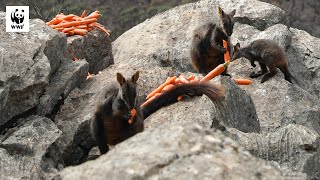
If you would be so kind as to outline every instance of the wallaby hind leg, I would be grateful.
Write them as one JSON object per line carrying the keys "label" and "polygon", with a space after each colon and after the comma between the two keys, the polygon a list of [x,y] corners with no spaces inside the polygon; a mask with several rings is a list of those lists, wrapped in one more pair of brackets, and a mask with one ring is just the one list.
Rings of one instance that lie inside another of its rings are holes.
{"label": "wallaby hind leg", "polygon": [[265,74],[262,79],[261,82],[262,83],[263,83],[269,79],[270,78],[274,76],[277,72],[276,67],[273,65],[268,65],[269,71],[269,73]]}
{"label": "wallaby hind leg", "polygon": [[286,80],[291,83],[292,83],[291,78],[292,76],[289,71],[287,66],[280,66],[279,68],[284,75],[285,76],[285,80]]}
{"label": "wallaby hind leg", "polygon": [[104,126],[104,116],[100,114],[102,113],[97,113],[94,118],[95,118],[92,122],[91,127],[93,135],[94,138],[97,144],[101,154],[104,154],[108,152],[109,151],[109,147],[106,143],[105,139]]}
{"label": "wallaby hind leg", "polygon": [[268,70],[265,64],[261,63],[259,63],[261,69],[258,73],[252,72],[250,75],[251,78],[256,78],[268,72]]}

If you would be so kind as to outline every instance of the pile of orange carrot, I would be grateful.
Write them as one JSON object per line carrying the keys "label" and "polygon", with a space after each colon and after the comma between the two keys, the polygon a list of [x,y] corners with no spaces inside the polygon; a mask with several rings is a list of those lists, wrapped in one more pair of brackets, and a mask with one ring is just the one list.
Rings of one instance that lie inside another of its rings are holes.
{"label": "pile of orange carrot", "polygon": [[[172,76],[174,77],[168,77],[166,81],[161,85],[149,94],[146,99],[148,99],[140,106],[142,107],[148,104],[152,101],[157,97],[162,95],[162,93],[163,93],[170,90],[176,86],[176,85],[181,84],[193,82],[198,81],[200,81],[200,79],[195,77],[194,75],[191,75],[187,78],[186,78],[182,75],[178,76],[180,77]],[[182,96],[179,96],[177,100],[179,101],[182,100]]]}
{"label": "pile of orange carrot", "polygon": [[[141,106],[141,107],[145,106],[155,99],[157,97],[161,96],[163,92],[167,91],[175,87],[175,85],[180,84],[188,83],[196,81],[204,82],[209,81],[223,72],[224,72],[227,67],[230,63],[230,54],[228,50],[228,45],[226,41],[223,41],[223,45],[226,50],[227,50],[224,56],[225,63],[219,65],[205,76],[201,79],[198,78],[193,75],[192,75],[187,78],[181,75],[177,78],[176,76],[172,77],[168,77],[166,81],[161,85],[149,94],[146,99],[147,99]],[[239,85],[248,85],[252,83],[252,81],[247,79],[234,79],[235,82]],[[179,96],[177,100],[180,101],[182,100],[182,96]]]}
{"label": "pile of orange carrot", "polygon": [[98,18],[101,16],[100,12],[96,10],[87,16],[86,15],[86,11],[83,11],[82,15],[78,16],[73,14],[65,15],[63,13],[56,15],[57,16],[50,21],[46,24],[60,32],[64,33],[68,36],[76,35],[80,35],[84,36],[94,28],[98,28],[109,36],[110,35],[108,31],[101,25],[97,22]]}

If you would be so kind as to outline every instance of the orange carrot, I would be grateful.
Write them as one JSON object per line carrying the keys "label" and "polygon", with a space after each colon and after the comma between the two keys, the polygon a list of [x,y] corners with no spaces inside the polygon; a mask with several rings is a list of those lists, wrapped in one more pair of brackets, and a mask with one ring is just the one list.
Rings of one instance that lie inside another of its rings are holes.
{"label": "orange carrot", "polygon": [[79,21],[65,22],[64,24],[63,22],[57,25],[51,25],[52,28],[65,28],[73,26],[83,25],[92,23],[97,21],[97,19],[93,18],[89,19],[87,19]]}
{"label": "orange carrot", "polygon": [[50,25],[54,25],[58,24],[63,21],[63,20],[59,18],[55,18],[53,19],[46,24]]}
{"label": "orange carrot", "polygon": [[75,29],[74,27],[69,27],[71,28],[65,28],[61,31],[65,33],[67,33],[65,32],[71,31]]}
{"label": "orange carrot", "polygon": [[161,92],[162,89],[166,86],[173,83],[175,81],[176,77],[175,76],[171,78],[167,81],[161,85],[153,91],[147,96],[147,99],[151,98],[153,96],[157,93]]}
{"label": "orange carrot", "polygon": [[180,79],[178,78],[176,78],[175,82],[172,84],[176,84],[176,85],[181,83]]}
{"label": "orange carrot", "polygon": [[128,121],[129,124],[132,124],[135,116],[136,116],[136,111],[137,110],[133,109],[131,111],[131,116]]}
{"label": "orange carrot", "polygon": [[197,82],[201,80],[197,77],[194,78],[194,79],[189,82]]}
{"label": "orange carrot", "polygon": [[226,52],[224,54],[224,58],[225,62],[230,62],[230,54],[228,50],[228,45],[227,41],[223,40],[223,46],[226,50]]}
{"label": "orange carrot", "polygon": [[166,86],[161,90],[161,92],[165,92],[170,90],[174,88],[175,86],[172,84],[170,84]]}
{"label": "orange carrot", "polygon": [[70,31],[66,33],[67,36],[71,36],[75,34],[73,31]]}
{"label": "orange carrot", "polygon": [[183,97],[181,94],[179,97],[178,95],[177,101],[181,101]]}
{"label": "orange carrot", "polygon": [[73,31],[75,34],[82,35],[82,36],[87,34],[89,32],[85,29],[74,29]]}
{"label": "orange carrot", "polygon": [[194,75],[190,75],[187,79],[189,81],[196,79],[195,78],[195,76]]}
{"label": "orange carrot", "polygon": [[248,79],[234,79],[235,82],[239,85],[248,85],[252,84],[252,81]]}
{"label": "orange carrot", "polygon": [[179,78],[181,83],[188,83],[188,80],[182,75],[180,75]]}
{"label": "orange carrot", "polygon": [[86,11],[83,11],[82,15],[81,13],[81,18],[84,18],[86,14]]}
{"label": "orange carrot", "polygon": [[86,17],[84,17],[84,19],[95,18],[96,18],[96,19],[100,17],[101,15],[99,11],[95,11],[91,13],[91,14]]}
{"label": "orange carrot", "polygon": [[67,20],[67,21],[72,19],[74,19],[72,18],[76,16],[74,14],[70,14],[66,16],[61,19],[66,20]]}
{"label": "orange carrot", "polygon": [[80,29],[87,29],[89,27],[86,25],[78,25],[80,26],[75,26],[75,28]]}
{"label": "orange carrot", "polygon": [[157,97],[153,96],[152,97],[148,99],[143,103],[142,102],[141,107],[145,106],[155,99]]}
{"label": "orange carrot", "polygon": [[223,64],[221,64],[216,67],[216,68],[211,71],[204,77],[200,80],[201,82],[204,81],[208,81],[220,74],[225,70],[229,63],[230,62],[226,62]]}
{"label": "orange carrot", "polygon": [[103,27],[99,24],[98,23],[94,23],[94,26],[98,28],[104,32],[109,36],[110,36],[110,33]]}

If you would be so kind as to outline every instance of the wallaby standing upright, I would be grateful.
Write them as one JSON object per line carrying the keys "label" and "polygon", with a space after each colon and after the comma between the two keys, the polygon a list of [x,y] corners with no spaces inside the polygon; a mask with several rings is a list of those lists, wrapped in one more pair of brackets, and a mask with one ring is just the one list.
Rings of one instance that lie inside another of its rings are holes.
{"label": "wallaby standing upright", "polygon": [[[190,50],[191,63],[196,71],[205,75],[208,73],[220,64],[224,63],[224,54],[226,50],[223,46],[223,39],[229,43],[230,43],[229,38],[233,32],[234,20],[234,16],[237,10],[234,10],[228,14],[223,11],[220,6],[218,7],[219,15],[219,24],[215,24],[214,22],[210,22],[203,25],[195,29],[193,34],[193,38]],[[229,75],[226,70],[221,75]]]}
{"label": "wallaby standing upright", "polygon": [[[140,108],[137,101],[137,81],[139,77],[139,71],[137,71],[131,78],[130,80],[126,80],[120,73],[117,73],[117,80],[119,84],[118,88],[115,84],[110,87],[102,91],[98,97],[97,108],[95,112],[94,117],[91,123],[91,129],[93,136],[97,143],[101,153],[102,154],[106,153],[109,149],[108,145],[114,145],[121,142],[126,139],[134,135],[139,132],[143,131],[144,128],[143,123],[143,117]],[[129,124],[128,120],[130,119],[132,109],[136,109],[136,116],[132,124]]]}
{"label": "wallaby standing upright", "polygon": [[[117,73],[117,80],[120,86],[114,86],[111,88],[106,89],[98,96],[97,107],[91,125],[91,132],[102,154],[106,153],[109,149],[108,145],[114,145],[144,130],[144,125],[143,120],[151,114],[159,109],[172,103],[177,102],[177,98],[182,95],[199,96],[204,94],[208,96],[212,101],[216,100],[223,95],[224,91],[220,86],[207,82],[192,82],[185,84],[180,84],[165,92],[160,96],[156,97],[153,101],[148,104],[141,109],[137,101],[137,81],[139,77],[139,72],[132,76],[131,80],[127,80],[119,73]],[[129,110],[135,108],[137,114],[133,121],[132,125],[128,121],[131,115]]]}
{"label": "wallaby standing upright", "polygon": [[[288,62],[284,51],[276,42],[269,40],[264,39],[260,39],[252,42],[246,47],[240,49],[240,45],[238,42],[234,48],[234,53],[232,58],[232,62],[233,61],[239,58],[244,57],[248,59],[253,67],[255,67],[254,61],[257,61],[259,64],[261,69],[258,73],[252,72],[250,75],[251,78],[256,78],[264,74],[265,74],[260,82],[263,83],[273,76],[277,73],[277,67],[281,70],[285,77],[288,82],[292,83],[291,79],[292,77],[288,69]],[[268,71],[269,68],[269,73]]]}

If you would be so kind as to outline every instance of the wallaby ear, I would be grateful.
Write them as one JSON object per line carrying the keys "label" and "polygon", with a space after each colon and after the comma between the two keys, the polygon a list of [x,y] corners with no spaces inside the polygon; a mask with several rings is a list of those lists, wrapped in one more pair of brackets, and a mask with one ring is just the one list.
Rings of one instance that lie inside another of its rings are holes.
{"label": "wallaby ear", "polygon": [[224,14],[224,12],[220,6],[218,6],[219,17],[220,16],[221,18]]}
{"label": "wallaby ear", "polygon": [[121,86],[126,82],[125,78],[121,75],[123,74],[117,73],[117,80]]}
{"label": "wallaby ear", "polygon": [[235,8],[229,15],[233,17],[235,15],[236,11]]}
{"label": "wallaby ear", "polygon": [[134,83],[136,83],[139,78],[139,71],[137,71],[132,77],[131,81]]}

